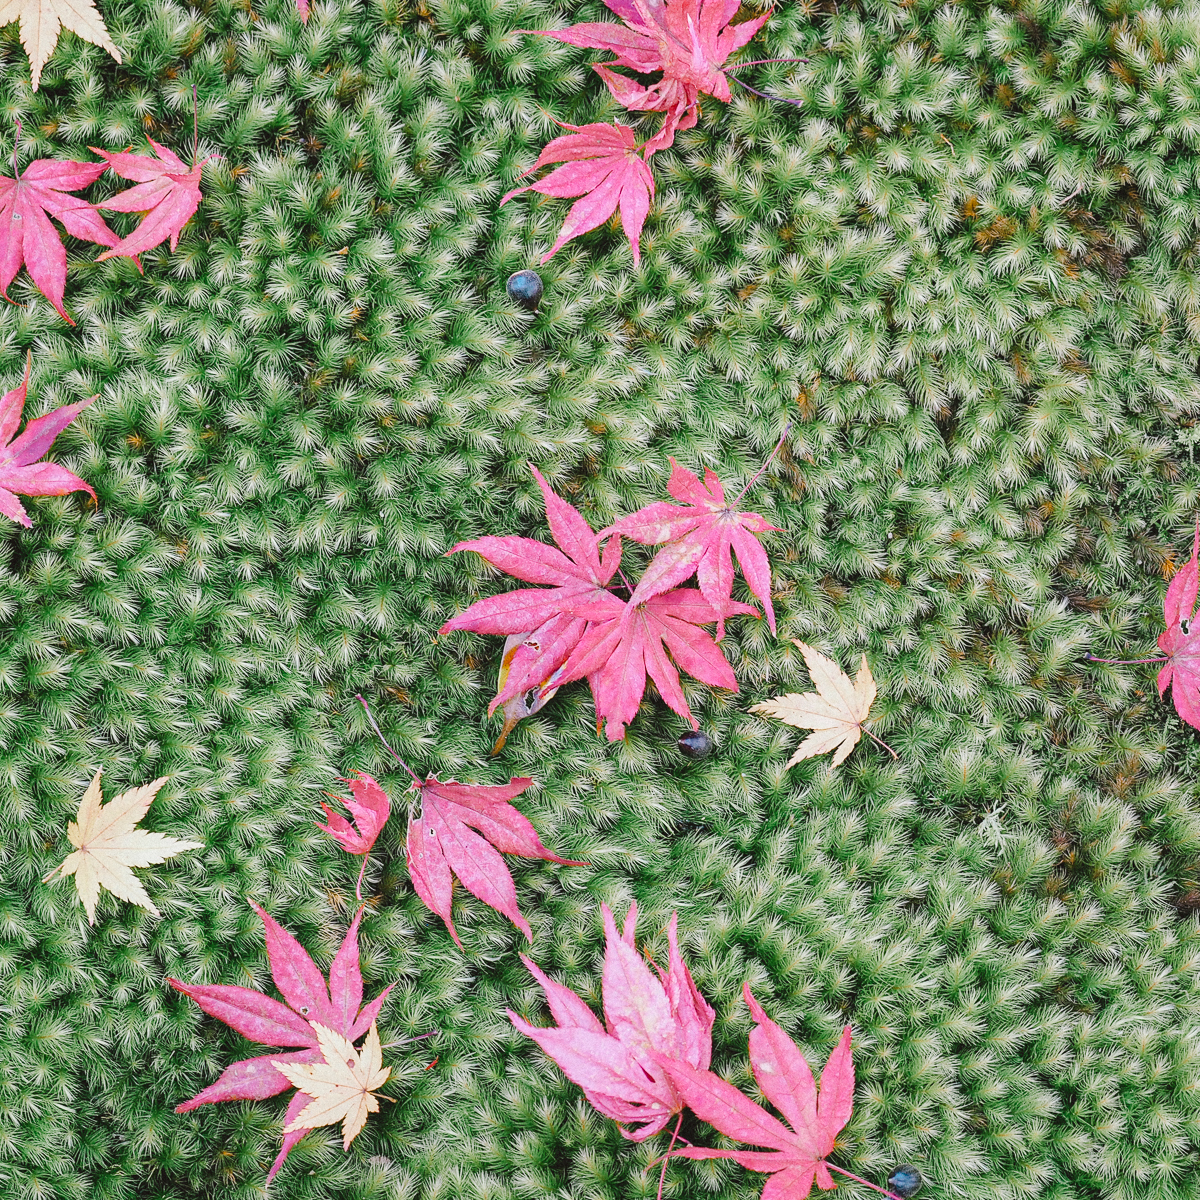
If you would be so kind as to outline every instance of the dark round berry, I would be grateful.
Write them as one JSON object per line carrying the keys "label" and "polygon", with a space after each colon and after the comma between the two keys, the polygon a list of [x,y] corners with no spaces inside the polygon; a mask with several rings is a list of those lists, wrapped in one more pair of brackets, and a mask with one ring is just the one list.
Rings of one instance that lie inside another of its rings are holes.
{"label": "dark round berry", "polygon": [[921,1172],[916,1166],[905,1164],[895,1168],[888,1177],[887,1184],[888,1188],[897,1195],[907,1200],[918,1192],[922,1186],[924,1181]]}
{"label": "dark round berry", "polygon": [[527,310],[536,312],[543,295],[543,284],[538,274],[532,270],[522,270],[511,275],[507,281],[506,290],[509,297],[512,301]]}
{"label": "dark round berry", "polygon": [[681,754],[692,760],[700,760],[709,756],[714,748],[714,743],[705,733],[697,731],[688,731],[681,735],[678,741],[678,747]]}

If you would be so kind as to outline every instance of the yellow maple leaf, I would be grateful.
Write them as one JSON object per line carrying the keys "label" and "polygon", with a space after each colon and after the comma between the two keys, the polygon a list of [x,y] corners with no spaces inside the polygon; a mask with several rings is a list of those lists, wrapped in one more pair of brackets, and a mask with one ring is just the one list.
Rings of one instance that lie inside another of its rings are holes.
{"label": "yellow maple leaf", "polygon": [[82,38],[107,50],[118,63],[122,62],[120,52],[111,40],[103,20],[91,0],[0,0],[0,27],[19,19],[20,39],[29,57],[33,91],[37,90],[42,69],[54,50],[61,27]]}
{"label": "yellow maple leaf", "polygon": [[373,1022],[360,1053],[356,1051],[352,1043],[335,1031],[315,1022],[312,1026],[324,1061],[310,1064],[273,1060],[274,1067],[312,1100],[285,1128],[284,1134],[343,1122],[343,1148],[347,1149],[364,1125],[368,1114],[379,1110],[378,1099],[372,1092],[390,1078],[390,1068],[382,1068],[382,1056],[377,1027]]}
{"label": "yellow maple leaf", "polygon": [[203,844],[135,828],[167,777],[122,793],[103,805],[100,783],[102,771],[98,770],[81,800],[76,820],[68,825],[68,837],[75,850],[56,868],[45,876],[44,883],[58,876],[75,876],[76,886],[90,923],[94,925],[95,911],[101,885],[118,897],[135,903],[158,916],[158,912],[132,868],[156,864],[185,850],[201,848]]}
{"label": "yellow maple leaf", "polygon": [[864,654],[856,677],[853,681],[833,660],[797,639],[794,644],[801,650],[817,691],[800,694],[790,693],[753,706],[750,711],[774,717],[796,727],[814,730],[800,745],[786,766],[835,749],[831,764],[835,768],[846,758],[865,732],[896,758],[894,750],[862,727],[876,696],[876,686]]}

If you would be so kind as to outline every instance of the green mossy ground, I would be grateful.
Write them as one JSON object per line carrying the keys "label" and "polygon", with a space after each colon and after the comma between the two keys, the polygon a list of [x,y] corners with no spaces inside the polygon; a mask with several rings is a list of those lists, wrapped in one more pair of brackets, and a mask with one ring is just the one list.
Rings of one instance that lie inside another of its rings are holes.
{"label": "green mossy ground", "polygon": [[[125,64],[66,35],[33,96],[15,24],[3,29],[0,118],[23,120],[22,160],[158,139],[189,153],[195,84],[207,198],[175,252],[97,264],[73,242],[69,329],[21,278],[0,315],[0,384],[13,386],[32,348],[31,412],[101,394],[55,449],[99,494],[30,501],[34,529],[5,528],[0,593],[0,1191],[7,1200],[257,1197],[279,1140],[282,1099],[172,1112],[250,1046],[163,984],[164,976],[271,987],[252,899],[263,903],[327,963],[352,909],[355,865],[313,827],[321,791],[353,767],[378,773],[399,808],[372,860],[363,943],[368,992],[401,981],[383,1016],[385,1041],[438,1028],[439,1040],[389,1052],[398,1081],[348,1155],[328,1129],[303,1140],[271,1191],[282,1199],[631,1200],[653,1196],[662,1140],[633,1147],[502,1016],[506,1004],[545,1021],[509,924],[467,896],[456,912],[465,955],[414,896],[402,862],[403,777],[369,732],[353,694],[372,696],[386,733],[417,768],[482,782],[534,775],[524,806],[549,846],[593,865],[513,864],[540,964],[598,1001],[599,903],[639,900],[653,951],[673,909],[700,987],[717,1008],[716,1068],[749,1089],[743,979],[817,1060],[852,1020],[859,1090],[834,1161],[878,1182],[903,1159],[927,1171],[929,1200],[1168,1200],[1200,1196],[1197,738],[1154,693],[1152,667],[1088,667],[1083,654],[1153,654],[1165,576],[1185,557],[1198,504],[1196,341],[1200,324],[1200,9],[1129,4],[784,4],[745,56],[810,55],[807,68],[755,68],[751,82],[804,98],[802,110],[738,94],[654,160],[659,189],[636,270],[618,229],[597,230],[548,263],[542,314],[513,311],[502,282],[550,245],[567,205],[533,196],[496,204],[561,120],[615,117],[586,53],[513,33],[602,13],[505,0],[379,0],[323,4],[302,30],[289,0],[259,6],[100,0]],[[447,616],[506,583],[476,558],[441,556],[457,539],[501,531],[546,536],[530,459],[598,525],[663,493],[667,456],[744,481],[791,418],[798,424],[753,499],[770,521],[781,637],[741,617],[725,642],[742,694],[688,693],[720,753],[686,766],[672,747],[684,724],[650,694],[624,745],[597,741],[586,687],[570,686],[489,761],[499,639],[435,633]],[[87,778],[102,764],[108,790],[170,774],[147,826],[204,839],[206,850],[142,872],[162,918],[105,897],[91,931],[69,884],[43,886]],[[782,770],[798,733],[745,713],[752,701],[805,684],[797,635],[848,662],[865,649],[880,683],[879,726],[901,760],[864,743],[835,776],[824,759]],[[763,1179],[729,1163],[675,1163],[667,1197],[751,1200]]]}

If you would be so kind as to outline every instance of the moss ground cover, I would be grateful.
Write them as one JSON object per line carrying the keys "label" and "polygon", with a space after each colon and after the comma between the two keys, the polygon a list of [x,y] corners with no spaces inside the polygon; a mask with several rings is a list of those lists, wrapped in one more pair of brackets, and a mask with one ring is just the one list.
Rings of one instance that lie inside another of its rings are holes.
{"label": "moss ground cover", "polygon": [[[551,245],[567,206],[530,195],[496,206],[553,130],[546,111],[576,123],[618,115],[583,51],[513,33],[603,14],[507,0],[374,0],[319,5],[304,29],[290,4],[106,1],[101,7],[125,63],[65,34],[34,95],[14,25],[0,33],[0,119],[22,118],[20,161],[156,139],[189,156],[194,84],[207,198],[176,250],[98,264],[73,242],[68,328],[22,278],[0,314],[0,385],[13,387],[33,349],[29,415],[101,393],[54,451],[99,494],[29,501],[33,530],[6,529],[0,573],[0,1193],[13,1199],[255,1197],[280,1139],[281,1100],[172,1112],[250,1047],[163,984],[165,976],[270,989],[255,899],[328,963],[353,910],[356,865],[315,827],[322,790],[356,767],[386,783],[397,812],[373,852],[362,938],[367,993],[401,980],[383,1015],[384,1042],[439,1028],[438,1039],[386,1052],[399,1081],[348,1154],[330,1129],[307,1136],[271,1188],[276,1197],[623,1200],[654,1195],[660,1141],[631,1147],[501,1015],[506,1003],[538,1023],[545,1014],[509,923],[468,897],[455,910],[465,954],[413,894],[402,861],[404,775],[372,736],[354,694],[371,697],[385,734],[416,769],[488,784],[526,773],[538,782],[521,800],[546,844],[588,869],[510,859],[540,966],[598,1004],[601,902],[639,901],[650,949],[661,955],[672,910],[697,984],[717,1009],[715,1067],[749,1089],[743,980],[818,1062],[852,1021],[859,1087],[835,1160],[878,1183],[898,1161],[919,1163],[937,1199],[1172,1200],[1200,1195],[1198,744],[1154,690],[1152,668],[1090,666],[1082,656],[1152,654],[1166,578],[1187,554],[1198,504],[1196,339],[1200,329],[1200,10],[1190,4],[795,4],[781,7],[743,56],[809,56],[809,65],[754,68],[747,81],[805,101],[800,109],[737,94],[653,160],[659,187],[636,271],[619,228],[594,232],[547,263],[541,313],[516,311],[502,284]],[[787,445],[755,488],[752,506],[785,532],[769,536],[781,637],[749,617],[731,620],[725,644],[742,693],[687,692],[718,752],[687,764],[673,746],[684,724],[651,695],[618,747],[597,740],[585,686],[567,687],[488,760],[499,639],[435,630],[500,581],[479,559],[441,556],[457,540],[495,532],[546,536],[529,460],[598,527],[662,494],[668,454],[741,487],[793,419]],[[112,790],[169,774],[146,825],[204,841],[207,849],[143,872],[161,918],[102,896],[94,931],[68,886],[44,887],[83,787],[99,765]],[[901,757],[862,743],[836,775],[819,759],[782,771],[797,732],[745,712],[752,702],[808,686],[794,636],[850,664],[865,650],[880,687],[877,730]],[[750,1200],[763,1179],[725,1162],[672,1164],[665,1195]]]}

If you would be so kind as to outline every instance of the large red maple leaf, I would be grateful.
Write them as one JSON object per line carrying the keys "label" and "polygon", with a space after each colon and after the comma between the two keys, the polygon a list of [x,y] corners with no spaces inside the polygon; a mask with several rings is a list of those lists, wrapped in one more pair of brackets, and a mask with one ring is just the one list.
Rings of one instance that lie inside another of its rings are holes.
{"label": "large red maple leaf", "polygon": [[448,553],[474,550],[494,566],[523,581],[550,586],[512,591],[478,601],[442,626],[441,635],[457,629],[523,638],[508,660],[505,680],[489,706],[489,716],[503,703],[545,683],[571,653],[591,621],[607,619],[623,611],[623,603],[606,589],[620,565],[621,550],[618,537],[607,545],[602,558],[593,532],[579,511],[555,494],[537,468],[530,466],[544,497],[548,525],[557,546],[518,536],[489,536],[455,544]]}
{"label": "large red maple leaf", "polygon": [[176,249],[180,233],[201,202],[200,184],[203,167],[208,159],[196,162],[191,169],[169,149],[151,139],[147,139],[157,157],[90,148],[105,159],[107,166],[123,178],[135,181],[136,185],[98,203],[96,207],[112,211],[146,213],[145,217],[132,233],[122,239],[106,243],[110,248],[98,257],[97,261],[119,256],[134,257],[169,238],[172,252]]}
{"label": "large red maple leaf", "polygon": [[553,163],[564,163],[540,181],[512,190],[503,197],[500,204],[529,189],[555,198],[581,197],[571,209],[553,246],[540,259],[545,263],[565,243],[600,226],[619,210],[635,264],[640,262],[640,236],[654,191],[654,180],[632,130],[625,125],[599,123],[582,126],[562,125],[575,132],[552,139],[526,174]]}
{"label": "large red maple leaf", "polygon": [[507,1013],[517,1030],[536,1041],[572,1081],[582,1087],[586,1098],[598,1112],[619,1122],[641,1128],[620,1130],[629,1140],[642,1141],[660,1131],[685,1103],[656,1058],[660,1054],[703,1071],[711,1062],[711,1034],[715,1013],[699,992],[679,952],[674,914],[668,928],[669,962],[665,972],[655,964],[657,979],[634,949],[637,904],[630,907],[620,938],[610,909],[601,905],[607,943],[602,976],[604,1025],[576,993],[547,977],[528,957],[521,958],[545,992],[556,1027],[540,1028],[531,1025],[509,1009]]}
{"label": "large red maple leaf", "polygon": [[724,636],[724,617],[729,612],[733,581],[732,552],[736,552],[741,570],[752,593],[762,602],[773,634],[776,626],[770,592],[771,576],[768,558],[754,534],[777,530],[756,513],[741,511],[725,498],[723,487],[715,473],[706,469],[704,482],[671,458],[672,471],[667,489],[683,506],[662,502],[653,503],[601,530],[599,539],[616,532],[644,544],[663,545],[641,577],[631,600],[643,602],[678,585],[695,571],[701,593],[718,614],[717,642]]}
{"label": "large red maple leaf", "polygon": [[1169,585],[1164,601],[1164,619],[1167,629],[1158,637],[1158,646],[1167,657],[1167,662],[1159,671],[1157,680],[1160,697],[1171,687],[1174,705],[1179,716],[1193,727],[1200,728],[1200,623],[1196,619],[1196,605],[1200,584],[1200,522],[1194,540],[1192,557],[1176,574]]}
{"label": "large red maple leaf", "polygon": [[[738,0],[604,0],[623,23],[581,23],[559,30],[538,32],[574,46],[609,51],[616,56],[611,63],[594,66],[618,102],[633,111],[660,111],[666,114],[661,131],[646,145],[648,154],[671,145],[675,132],[696,125],[699,94],[705,93],[727,102],[731,98],[727,75],[720,69],[732,53],[748,42],[769,18],[770,13],[735,26],[729,24],[741,5]],[[662,71],[662,78],[648,87],[609,69],[615,65],[645,74]]]}
{"label": "large red maple leaf", "polygon": [[409,820],[406,859],[414,887],[423,902],[444,921],[456,944],[462,945],[452,920],[452,892],[454,875],[476,897],[508,918],[532,941],[532,931],[518,908],[514,880],[500,853],[540,859],[566,865],[587,865],[555,856],[545,848],[530,821],[509,803],[533,783],[530,778],[514,778],[506,785],[469,785],[430,777],[413,785],[421,794],[421,811]]}
{"label": "large red maple leaf", "polygon": [[[365,1006],[357,935],[362,911],[357,912],[330,967],[328,985],[317,966],[295,937],[255,904],[265,927],[267,953],[272,977],[286,1005],[254,990],[237,986],[187,984],[170,977],[166,982],[198,1003],[203,1012],[225,1023],[251,1041],[270,1046],[304,1048],[284,1055],[277,1052],[236,1062],[227,1067],[218,1080],[175,1109],[180,1114],[205,1104],[234,1100],[269,1098],[294,1085],[274,1067],[275,1062],[315,1063],[323,1059],[312,1023],[331,1028],[352,1042],[370,1030],[392,986]],[[283,1135],[282,1147],[267,1176],[268,1183],[281,1168],[287,1156],[307,1130],[301,1129]],[[298,1090],[290,1101],[283,1121],[286,1128],[313,1098]]]}
{"label": "large red maple leaf", "polygon": [[30,163],[16,179],[0,175],[0,293],[8,300],[8,289],[23,263],[36,286],[68,324],[75,324],[63,305],[67,269],[65,248],[49,218],[57,219],[72,236],[104,246],[114,246],[118,240],[91,203],[69,193],[88,187],[107,170],[107,163],[88,163],[66,160],[39,159]]}
{"label": "large red maple leaf", "polygon": [[761,1091],[789,1122],[789,1128],[718,1075],[661,1055],[656,1060],[695,1115],[728,1136],[748,1144],[770,1147],[768,1151],[717,1150],[691,1146],[674,1152],[673,1156],[694,1159],[729,1158],[754,1171],[772,1173],[763,1190],[763,1200],[800,1200],[809,1195],[814,1180],[823,1190],[835,1187],[825,1159],[833,1151],[835,1139],[852,1114],[854,1079],[850,1045],[851,1027],[846,1026],[822,1073],[819,1097],[808,1062],[790,1037],[763,1012],[746,985],[743,992],[756,1025],[749,1038],[750,1063]]}
{"label": "large red maple leaf", "polygon": [[733,601],[718,611],[696,589],[677,589],[636,601],[632,599],[608,620],[592,623],[562,667],[547,682],[546,689],[585,677],[591,680],[598,722],[605,722],[608,740],[619,741],[637,712],[649,674],[667,705],[698,728],[688,707],[673,660],[689,674],[711,685],[738,692],[737,680],[721,649],[700,627],[729,614],[755,614],[753,607]]}
{"label": "large red maple leaf", "polygon": [[39,461],[50,449],[57,436],[72,422],[80,412],[94,402],[96,396],[54,410],[29,422],[20,435],[13,437],[20,422],[27,393],[31,356],[27,356],[25,374],[21,384],[0,398],[0,513],[28,527],[33,523],[16,495],[37,496],[62,495],[78,490],[87,491],[95,501],[96,495],[90,485],[66,468],[53,463]]}

